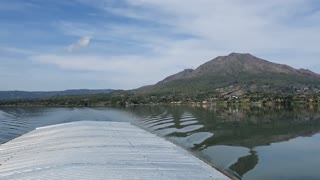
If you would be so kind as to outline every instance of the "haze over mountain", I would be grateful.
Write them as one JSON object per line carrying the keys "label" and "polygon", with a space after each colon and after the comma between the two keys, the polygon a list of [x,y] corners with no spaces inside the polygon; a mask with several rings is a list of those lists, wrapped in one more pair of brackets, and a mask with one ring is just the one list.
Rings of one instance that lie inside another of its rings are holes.
{"label": "haze over mountain", "polygon": [[35,91],[31,92],[27,91],[0,91],[0,100],[8,100],[27,99],[38,99],[47,98],[55,96],[64,96],[83,95],[102,94],[104,94],[112,92],[114,90],[108,89],[95,90],[83,89],[73,89],[75,90],[56,91]]}
{"label": "haze over mountain", "polygon": [[[142,87],[138,89],[126,91],[115,91],[112,94],[113,97],[122,97],[124,93],[131,93],[144,95],[153,94],[160,94],[172,96],[179,95],[189,97],[202,94],[207,97],[208,93],[214,95],[232,95],[241,96],[252,92],[280,94],[301,93],[307,93],[311,94],[320,92],[320,75],[309,70],[305,69],[296,69],[287,65],[274,63],[261,59],[250,54],[232,53],[226,56],[219,56],[201,65],[195,69],[186,69],[176,74],[172,75],[153,85]],[[105,94],[114,91],[109,89],[103,90],[89,90],[84,89],[80,90],[55,91],[43,92],[9,91],[0,91],[0,100],[29,99],[40,99],[58,96],[91,95],[98,94]],[[84,98],[82,96],[78,98]]]}
{"label": "haze over mountain", "polygon": [[270,92],[282,92],[290,90],[297,90],[312,86],[317,87],[320,85],[320,75],[309,70],[305,69],[296,69],[286,65],[273,63],[259,58],[247,53],[246,54],[236,53],[232,53],[226,56],[219,56],[201,65],[195,69],[186,69],[176,74],[170,76],[152,86],[147,86],[137,89],[136,92],[141,93],[170,92],[185,92],[210,91],[218,88],[237,87],[237,89],[248,90],[258,90]]}

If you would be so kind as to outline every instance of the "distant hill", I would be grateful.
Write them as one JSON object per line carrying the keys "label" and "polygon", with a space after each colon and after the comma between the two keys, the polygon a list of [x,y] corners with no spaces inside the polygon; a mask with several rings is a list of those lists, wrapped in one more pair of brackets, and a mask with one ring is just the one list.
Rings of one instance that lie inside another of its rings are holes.
{"label": "distant hill", "polygon": [[191,93],[203,91],[213,91],[223,93],[230,91],[237,91],[241,94],[250,91],[259,91],[276,93],[279,92],[290,92],[308,90],[312,89],[312,90],[317,91],[320,86],[320,75],[309,70],[305,69],[296,69],[286,65],[273,63],[259,58],[249,54],[232,53],[226,56],[221,56],[217,57],[212,60],[205,63],[195,69],[187,69],[168,77],[154,85],[142,87],[133,91],[137,93],[164,93],[168,92],[181,93]]}
{"label": "distant hill", "polygon": [[65,96],[84,95],[101,94],[105,94],[110,93],[114,90],[108,89],[95,90],[83,89],[75,89],[75,90],[55,91],[36,91],[32,92],[24,91],[0,91],[0,100],[9,100],[28,99],[39,99],[51,97],[56,96]]}
{"label": "distant hill", "polygon": [[[30,106],[34,105],[41,106],[94,106],[117,105],[146,104],[179,103],[206,103],[211,102],[244,103],[250,103],[277,104],[288,105],[294,103],[320,103],[320,75],[309,70],[305,69],[296,69],[287,65],[274,63],[261,59],[250,54],[232,53],[226,56],[219,56],[201,65],[195,69],[187,69],[170,76],[155,84],[131,90],[73,90],[50,92],[34,92],[14,91],[0,92],[0,100],[16,100],[14,101],[0,101],[0,106]],[[24,99],[29,99],[29,101],[24,101]]]}

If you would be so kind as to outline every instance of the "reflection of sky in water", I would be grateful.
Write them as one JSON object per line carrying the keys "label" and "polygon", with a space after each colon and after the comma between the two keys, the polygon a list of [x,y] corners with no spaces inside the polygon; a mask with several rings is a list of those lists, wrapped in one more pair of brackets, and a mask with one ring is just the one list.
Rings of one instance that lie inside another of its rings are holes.
{"label": "reflection of sky in water", "polygon": [[2,108],[0,111],[0,144],[18,136],[34,129],[37,127],[56,124],[69,122],[86,120],[101,121],[134,121],[135,117],[123,111],[107,108],[98,109],[86,108]]}
{"label": "reflection of sky in water", "polygon": [[204,159],[227,171],[244,179],[320,179],[320,134],[316,135],[320,130],[320,112],[310,112],[306,110],[265,110],[257,108],[235,109],[227,108],[223,109],[215,108],[211,110],[181,106],[138,106],[125,108],[1,108],[0,113],[0,144],[40,126],[83,120],[108,121],[129,121],[188,149]]}
{"label": "reflection of sky in water", "polygon": [[201,152],[202,156],[206,156],[212,163],[219,167],[226,169],[236,162],[239,157],[250,155],[250,150],[246,148],[241,147],[223,146],[213,146],[208,148],[207,148]]}
{"label": "reflection of sky in water", "polygon": [[176,143],[180,144],[185,147],[190,148],[194,147],[195,144],[200,144],[206,140],[207,139],[213,136],[213,133],[205,132],[198,132],[200,133],[195,133],[190,135],[186,137],[175,137],[173,136],[168,138],[171,140]]}
{"label": "reflection of sky in water", "polygon": [[311,137],[302,137],[296,138],[286,142],[276,143],[272,144],[268,146],[257,147],[256,150],[259,156],[259,162],[253,171],[248,172],[244,177],[244,179],[301,179],[305,180],[310,179],[320,179],[320,158],[319,154],[320,150],[320,133]]}
{"label": "reflection of sky in water", "polygon": [[[239,173],[240,177],[243,175],[242,179],[253,179],[251,180],[260,179],[258,180],[269,179],[301,179],[305,180],[312,179],[320,179],[320,158],[319,154],[320,150],[320,134],[317,134],[311,137],[300,137],[287,141],[279,143],[274,143],[269,146],[264,146],[256,147],[253,151],[247,148],[230,146],[212,146],[205,149],[200,152],[200,156],[219,167],[224,169],[233,174]],[[242,161],[246,161],[248,167],[239,167],[244,165]],[[249,161],[251,161],[252,167],[249,167]],[[240,174],[242,170],[244,174]],[[257,156],[253,155],[257,154]]]}
{"label": "reflection of sky in water", "polygon": [[[191,150],[200,157],[236,176],[245,179],[294,179],[294,177],[300,177],[296,179],[310,179],[315,178],[320,179],[320,174],[318,174],[318,163],[320,166],[320,158],[316,158],[312,159],[312,156],[319,155],[320,151],[317,145],[319,142],[316,135],[312,137],[302,138],[299,136],[309,136],[320,131],[320,113],[314,112],[309,112],[303,109],[299,109],[295,111],[280,108],[276,110],[269,109],[265,110],[256,107],[243,110],[238,108],[234,109],[230,108],[222,109],[216,108],[212,111],[199,108],[156,106],[146,110],[143,108],[136,108],[132,112],[140,117],[144,117],[143,124],[158,135],[163,136],[176,143]],[[302,169],[305,173],[299,173]]]}

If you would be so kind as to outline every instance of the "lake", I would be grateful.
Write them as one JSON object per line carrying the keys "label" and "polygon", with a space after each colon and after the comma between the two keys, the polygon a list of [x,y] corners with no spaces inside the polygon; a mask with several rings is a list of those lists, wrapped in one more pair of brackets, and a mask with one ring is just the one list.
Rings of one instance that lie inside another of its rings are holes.
{"label": "lake", "polygon": [[320,109],[316,106],[308,105],[297,107],[270,107],[248,106],[175,106],[133,106],[124,108],[42,108],[38,107],[18,108],[0,108],[0,145],[37,127],[75,121],[87,120],[104,121],[128,121],[147,130],[165,138],[191,151],[199,157],[236,176],[245,180],[258,179],[320,179]]}

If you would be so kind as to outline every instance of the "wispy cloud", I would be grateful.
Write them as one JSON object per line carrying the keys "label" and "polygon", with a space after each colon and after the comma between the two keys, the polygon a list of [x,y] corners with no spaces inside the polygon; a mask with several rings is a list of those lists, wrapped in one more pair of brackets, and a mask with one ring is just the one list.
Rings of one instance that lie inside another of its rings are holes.
{"label": "wispy cloud", "polygon": [[[318,58],[320,54],[318,46],[320,39],[320,13],[317,1],[293,0],[274,0],[264,1],[242,0],[199,0],[195,1],[175,0],[86,0],[73,0],[67,3],[76,9],[80,2],[81,8],[71,13],[81,13],[81,20],[68,13],[61,15],[61,20],[53,17],[51,22],[56,29],[48,34],[55,35],[50,39],[46,39],[41,36],[44,42],[40,46],[42,54],[25,54],[26,58],[31,60],[34,64],[43,65],[48,68],[57,69],[69,72],[86,72],[86,78],[96,79],[95,74],[108,77],[108,82],[117,82],[116,88],[132,88],[154,83],[171,74],[186,68],[195,68],[199,65],[219,55],[224,55],[233,52],[249,52],[260,57],[279,63],[291,65],[298,68],[308,68],[320,72],[320,64]],[[74,41],[74,37],[81,37],[76,41],[64,49],[69,53],[59,50],[67,44]],[[59,8],[61,3],[57,3],[55,8]],[[4,37],[9,37],[7,30]],[[54,49],[49,45],[54,42]],[[91,37],[94,37],[94,44],[92,41]],[[92,12],[96,16],[91,16]]]}
{"label": "wispy cloud", "polygon": [[117,88],[135,88],[138,86],[154,83],[154,80],[164,78],[163,74],[158,72],[173,73],[177,71],[177,67],[169,67],[170,63],[170,59],[166,59],[165,61],[161,61],[161,59],[138,56],[123,56],[109,57],[93,55],[87,55],[83,56],[77,55],[59,55],[47,54],[45,55],[39,55],[31,56],[31,60],[36,64],[38,63],[43,64],[53,65],[64,70],[76,72],[87,72],[89,77],[93,78],[95,80],[99,77],[89,76],[91,74],[97,74],[95,73],[103,74],[99,79],[102,81],[108,80],[109,82],[113,82],[113,84],[117,84]]}
{"label": "wispy cloud", "polygon": [[[309,13],[313,5],[300,0],[287,0],[281,1],[273,0],[265,2],[222,0],[213,1],[209,0],[192,1],[166,0],[161,1],[145,0],[127,0],[123,1],[127,6],[116,7],[99,4],[97,8],[120,17],[133,19],[133,22],[123,24],[118,22],[107,23],[99,22],[94,24],[82,23],[75,23],[63,21],[60,25],[65,33],[75,36],[95,36],[96,41],[102,41],[119,49],[123,49],[122,54],[104,54],[92,52],[84,56],[66,56],[62,54],[57,56],[48,55],[33,57],[37,62],[52,64],[64,69],[90,71],[99,71],[116,73],[112,78],[116,79],[125,75],[145,80],[145,84],[151,82],[155,83],[162,78],[185,68],[194,68],[202,63],[219,55],[227,54],[234,51],[239,52],[249,52],[280,63],[284,63],[298,67],[305,67],[305,63],[297,59],[297,52],[302,57],[307,54],[312,53],[320,54],[316,44],[320,41],[319,31],[320,26],[316,25],[307,27],[302,25],[307,18],[314,20],[317,16],[313,13]],[[67,48],[71,51],[77,47],[88,45],[80,41]],[[309,57],[309,64],[315,65],[319,62]],[[294,61],[290,54],[295,54]],[[136,53],[132,53],[131,49],[135,49]],[[152,74],[147,78],[144,74]],[[106,46],[103,42],[100,46]],[[299,22],[294,20],[299,18]]]}
{"label": "wispy cloud", "polygon": [[[104,6],[98,5],[101,9],[119,16],[128,17],[141,21],[146,20],[143,24],[138,25],[131,23],[126,25],[114,23],[104,24],[95,24],[94,28],[90,25],[86,26],[81,23],[82,31],[76,30],[79,27],[69,29],[68,33],[73,32],[79,34],[91,33],[97,35],[97,39],[108,40],[112,38],[123,42],[130,41],[134,41],[138,44],[149,45],[158,55],[161,50],[161,56],[168,55],[174,50],[184,51],[180,54],[187,54],[192,58],[194,53],[203,51],[222,52],[230,52],[234,51],[243,52],[249,52],[259,55],[267,55],[279,53],[287,54],[289,59],[290,53],[299,52],[302,54],[315,53],[320,53],[317,47],[320,37],[319,35],[320,27],[316,22],[306,27],[305,23],[311,22],[315,22],[315,19],[319,19],[318,12],[314,10],[314,3],[301,0],[282,0],[284,1],[273,0],[266,2],[223,0],[212,1],[208,0],[193,1],[167,0],[160,1],[146,0],[125,0],[126,5],[125,8],[121,7]],[[146,14],[153,19],[152,24],[156,23],[158,26],[150,26],[149,18],[144,18]],[[176,39],[181,35],[187,35],[192,40],[180,39]],[[194,50],[179,48],[189,46],[193,42]],[[209,59],[219,54],[212,53]],[[282,62],[286,58],[282,56]]]}
{"label": "wispy cloud", "polygon": [[[197,48],[193,51],[185,50],[185,53],[190,54],[197,51],[210,50],[228,52],[234,51],[243,52],[250,52],[254,54],[273,54],[276,52],[282,52],[286,53],[299,51],[303,54],[308,53],[319,53],[317,46],[320,39],[319,33],[320,27],[319,23],[310,23],[320,20],[319,11],[316,10],[314,1],[292,0],[282,0],[284,1],[273,0],[265,2],[240,0],[241,1],[227,0],[218,0],[214,1],[208,0],[191,1],[171,0],[156,1],[150,0],[124,0],[125,6],[117,7],[110,6],[108,3],[104,6],[99,3],[99,8],[113,14],[138,20],[139,24],[132,22],[128,24],[110,23],[95,23],[94,28],[90,28],[91,24],[88,24],[90,34],[98,34],[97,39],[107,39],[111,37],[118,40],[126,41],[134,39],[139,44],[148,44],[156,49],[160,47],[168,47],[172,48],[173,44],[181,45],[185,39],[175,39],[181,35],[186,35],[194,38],[197,43]],[[89,33],[87,29],[80,31],[75,29],[74,33],[81,34]],[[152,18],[152,24],[148,21]],[[216,54],[211,55],[213,58]]]}
{"label": "wispy cloud", "polygon": [[27,2],[9,2],[5,0],[1,2],[0,11],[4,10],[5,11],[16,11],[23,10],[33,8],[39,7],[36,4]]}
{"label": "wispy cloud", "polygon": [[30,50],[17,48],[15,47],[0,47],[0,52],[10,53],[18,55],[23,55],[27,56],[30,55],[34,55],[37,53],[35,52]]}
{"label": "wispy cloud", "polygon": [[74,51],[75,50],[89,46],[91,39],[91,37],[85,36],[83,37],[76,42],[72,44],[67,47],[66,48],[67,51],[70,52]]}

